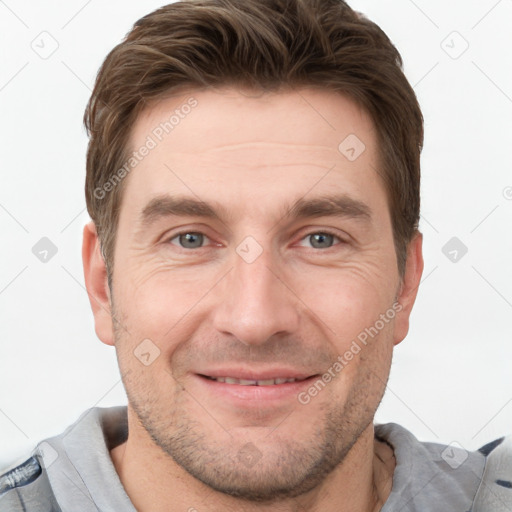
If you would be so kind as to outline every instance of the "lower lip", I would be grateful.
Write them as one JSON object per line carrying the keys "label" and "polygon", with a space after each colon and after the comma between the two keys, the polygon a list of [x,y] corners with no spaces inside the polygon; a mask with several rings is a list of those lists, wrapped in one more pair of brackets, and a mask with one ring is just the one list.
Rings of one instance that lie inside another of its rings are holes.
{"label": "lower lip", "polygon": [[296,399],[299,393],[312,384],[319,376],[316,375],[301,381],[290,382],[286,383],[263,386],[251,385],[229,384],[210,379],[196,374],[195,376],[202,386],[216,396],[242,402],[247,401],[253,404],[268,402],[275,402],[292,399]]}

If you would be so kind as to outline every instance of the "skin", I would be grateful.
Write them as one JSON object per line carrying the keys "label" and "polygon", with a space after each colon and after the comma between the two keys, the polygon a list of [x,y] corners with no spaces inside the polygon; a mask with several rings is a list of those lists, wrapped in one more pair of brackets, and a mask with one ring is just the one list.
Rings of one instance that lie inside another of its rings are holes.
{"label": "skin", "polygon": [[[133,127],[131,146],[138,149],[155,127],[192,95],[199,103],[126,177],[115,249],[111,296],[93,222],[84,227],[83,255],[85,279],[100,340],[115,347],[128,399],[129,437],[110,454],[124,487],[138,511],[352,511],[380,510],[390,493],[395,462],[391,446],[374,439],[373,417],[385,390],[394,346],[405,338],[423,267],[420,233],[409,244],[405,274],[399,275],[386,193],[380,178],[376,134],[371,118],[351,100],[338,94],[310,89],[259,95],[228,88],[188,92],[159,101],[144,110]],[[398,302],[400,310],[306,406],[294,395],[276,402],[239,403],[211,390],[197,375],[219,365],[248,369],[280,365],[321,376],[349,348],[354,339]],[[140,213],[151,199],[162,193],[223,205],[227,215],[220,220],[193,216],[168,216],[141,230]],[[332,216],[292,218],[286,213],[295,200],[321,197],[339,193],[366,204],[370,217]],[[367,149],[351,162],[337,148],[349,134],[356,134]],[[255,238],[263,252],[248,264],[235,249],[248,236]],[[145,338],[158,347],[159,355],[146,367],[133,353]],[[192,249],[177,233],[204,233],[200,246]],[[250,466],[239,456],[250,442],[260,458]],[[318,245],[318,233],[334,233]]]}

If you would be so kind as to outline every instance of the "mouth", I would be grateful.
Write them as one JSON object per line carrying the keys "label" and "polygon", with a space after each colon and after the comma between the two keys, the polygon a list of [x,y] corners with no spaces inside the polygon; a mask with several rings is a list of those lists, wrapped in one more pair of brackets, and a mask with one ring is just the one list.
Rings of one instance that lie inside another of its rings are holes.
{"label": "mouth", "polygon": [[258,374],[254,372],[221,371],[212,374],[195,373],[195,381],[202,391],[210,397],[211,403],[226,404],[230,410],[234,407],[240,409],[265,408],[269,407],[276,408],[296,402],[298,394],[319,378],[320,374],[309,375],[302,373],[288,371],[280,372],[262,372]]}
{"label": "mouth", "polygon": [[251,379],[240,379],[232,377],[214,377],[198,374],[202,377],[215,381],[228,384],[233,384],[247,386],[268,386],[285,384],[286,383],[301,382],[308,379],[310,377],[298,378],[280,377],[274,378],[257,380]]}

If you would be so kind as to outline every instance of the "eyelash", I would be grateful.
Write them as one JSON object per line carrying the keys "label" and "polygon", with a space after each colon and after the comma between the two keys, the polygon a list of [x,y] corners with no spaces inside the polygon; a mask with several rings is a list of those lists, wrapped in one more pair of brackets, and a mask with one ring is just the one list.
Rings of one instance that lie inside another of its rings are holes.
{"label": "eyelash", "polygon": [[[333,249],[336,245],[340,245],[348,242],[344,241],[339,235],[334,232],[330,230],[326,229],[327,230],[313,231],[308,233],[299,240],[302,241],[313,235],[317,234],[328,235],[332,236],[339,241],[339,244],[335,244],[333,241],[333,246],[323,249],[317,249],[319,250],[323,250],[321,251],[326,252],[330,250],[328,249]],[[312,249],[316,249],[318,248],[312,247],[309,248]]]}
{"label": "eyelash", "polygon": [[[324,229],[326,230],[312,231],[304,235],[300,240],[300,242],[311,236],[317,234],[321,234],[333,236],[334,238],[339,240],[339,244],[334,244],[334,245],[324,249],[320,249],[313,247],[309,247],[309,249],[316,249],[323,252],[326,252],[335,247],[336,245],[347,244],[348,242],[340,237],[338,234],[328,229]],[[199,231],[185,230],[175,234],[170,238],[166,239],[165,243],[172,243],[171,241],[178,238],[182,235],[189,234],[198,234],[203,235],[206,239],[211,240],[208,236],[203,233]],[[171,244],[185,251],[191,251],[195,249],[204,249],[207,248],[203,246],[196,248],[186,248],[182,247],[177,244]]]}

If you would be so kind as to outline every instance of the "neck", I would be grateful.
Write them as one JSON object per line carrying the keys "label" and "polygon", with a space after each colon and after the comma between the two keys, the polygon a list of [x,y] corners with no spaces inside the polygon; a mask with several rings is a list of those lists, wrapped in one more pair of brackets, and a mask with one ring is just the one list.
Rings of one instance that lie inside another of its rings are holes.
{"label": "neck", "polygon": [[138,512],[171,512],[185,510],[207,512],[222,510],[234,510],[246,512],[289,512],[300,510],[331,512],[375,512],[380,510],[390,494],[395,463],[393,451],[390,446],[374,439],[373,423],[363,432],[340,465],[316,488],[298,497],[269,503],[250,502],[215,491],[190,475],[154,443],[128,406],[129,437],[124,443],[110,451],[114,466],[127,493]]}

